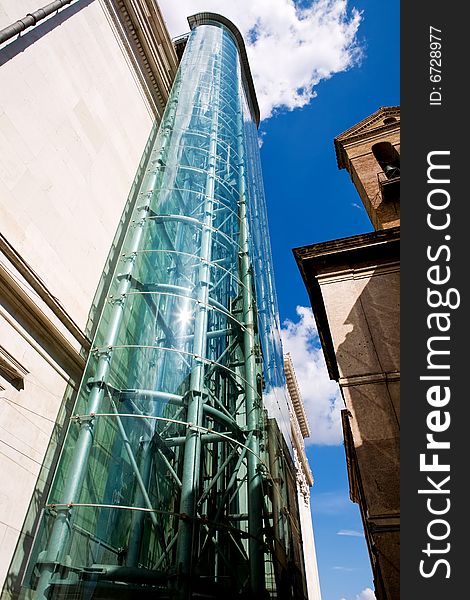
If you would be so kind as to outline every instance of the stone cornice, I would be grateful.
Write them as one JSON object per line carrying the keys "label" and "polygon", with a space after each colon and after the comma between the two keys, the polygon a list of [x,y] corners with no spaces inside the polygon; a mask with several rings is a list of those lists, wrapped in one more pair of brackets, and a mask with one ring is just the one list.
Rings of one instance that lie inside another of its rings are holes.
{"label": "stone cornice", "polygon": [[[365,139],[372,135],[382,134],[386,132],[392,132],[396,130],[400,131],[400,107],[381,107],[374,113],[360,122],[339,135],[334,140],[338,169],[347,168],[347,157],[344,149],[346,145]],[[386,124],[382,122],[388,117],[392,117],[398,120],[391,123]]]}
{"label": "stone cornice", "polygon": [[[295,475],[296,479],[297,487],[301,495],[306,506],[309,506],[310,502],[310,488],[313,484],[313,478],[310,471],[306,471],[304,466],[299,458],[298,453],[295,447],[293,449],[294,459]],[[304,453],[303,453],[305,458],[305,451]]]}
{"label": "stone cornice", "polygon": [[310,430],[302,399],[296,377],[292,361],[289,352],[284,357],[284,363],[286,379],[289,395],[291,399],[296,418],[303,438],[310,437]]}
{"label": "stone cornice", "polygon": [[174,47],[159,8],[155,0],[101,0],[107,10],[137,78],[149,103],[150,107],[156,118],[161,119],[178,66],[178,61]]}
{"label": "stone cornice", "polygon": [[399,259],[400,243],[400,226],[368,233],[329,241],[293,249],[293,253],[309,295],[310,301],[313,311],[330,378],[339,381],[339,372],[327,314],[319,279],[328,279],[328,272],[333,273],[336,278],[339,272],[373,265],[377,266],[396,263]]}
{"label": "stone cornice", "polygon": [[323,266],[339,265],[353,263],[356,267],[358,263],[383,262],[386,257],[395,262],[399,257],[400,226],[390,228],[324,242],[292,249],[299,266],[305,260],[313,261],[316,273],[322,271]]}

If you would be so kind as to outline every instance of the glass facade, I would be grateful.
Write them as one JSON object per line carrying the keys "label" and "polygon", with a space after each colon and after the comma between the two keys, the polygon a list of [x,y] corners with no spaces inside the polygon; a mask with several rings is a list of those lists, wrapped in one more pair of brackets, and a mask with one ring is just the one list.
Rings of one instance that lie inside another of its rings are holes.
{"label": "glass facade", "polygon": [[75,408],[24,579],[22,597],[40,600],[66,598],[130,598],[138,594],[154,598],[304,597],[303,566],[292,544],[299,538],[298,512],[292,492],[289,449],[289,424],[278,319],[259,157],[257,127],[235,28],[214,17],[193,28],[140,186],[113,280],[98,326]]}

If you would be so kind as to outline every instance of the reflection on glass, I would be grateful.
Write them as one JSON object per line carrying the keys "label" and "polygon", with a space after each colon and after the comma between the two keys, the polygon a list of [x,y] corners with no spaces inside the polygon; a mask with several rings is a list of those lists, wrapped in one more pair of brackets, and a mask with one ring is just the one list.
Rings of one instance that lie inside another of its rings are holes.
{"label": "reflection on glass", "polygon": [[232,32],[220,23],[200,25],[192,31],[142,183],[107,301],[100,319],[69,430],[35,542],[24,584],[25,595],[38,600],[68,598],[129,598],[138,593],[160,598],[223,597],[277,594],[282,560],[286,565],[290,534],[281,529],[292,522],[272,514],[286,505],[285,477],[272,477],[267,451],[279,453],[280,437],[268,436],[266,408],[288,440],[289,428],[282,359],[256,128],[247,102],[237,44]]}

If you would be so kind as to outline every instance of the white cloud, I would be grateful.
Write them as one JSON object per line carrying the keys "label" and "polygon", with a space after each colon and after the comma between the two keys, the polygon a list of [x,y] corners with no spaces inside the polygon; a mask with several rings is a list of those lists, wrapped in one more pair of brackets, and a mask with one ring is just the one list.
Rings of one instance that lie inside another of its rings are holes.
{"label": "white cloud", "polygon": [[310,308],[298,306],[296,310],[299,317],[297,323],[286,319],[281,330],[281,334],[284,352],[289,352],[291,356],[311,430],[311,436],[304,441],[308,443],[331,445],[341,444],[342,438],[340,410],[344,407],[339,388],[336,382],[330,380],[320,345],[313,314]]}
{"label": "white cloud", "polygon": [[356,595],[356,596],[355,600],[376,600],[375,594],[374,594],[373,590],[369,588],[365,588],[360,594]]}
{"label": "white cloud", "polygon": [[[376,600],[375,594],[374,594],[373,590],[369,588],[365,588],[363,591],[356,595],[354,600]],[[347,600],[347,599],[343,597],[339,600]]]}
{"label": "white cloud", "polygon": [[337,532],[337,535],[342,536],[355,537],[359,537],[363,538],[364,537],[364,533],[358,531],[352,530],[341,530]]}
{"label": "white cloud", "polygon": [[348,511],[354,510],[354,506],[346,494],[333,492],[323,492],[317,493],[314,486],[312,490],[311,500],[312,512],[314,515],[314,520],[316,515],[343,515]]}
{"label": "white cloud", "polygon": [[163,15],[172,36],[180,35],[188,31],[187,16],[206,10],[220,13],[232,20],[244,36],[262,117],[269,118],[276,110],[283,109],[291,110],[307,105],[316,95],[315,88],[319,82],[358,63],[361,57],[361,50],[357,42],[357,33],[362,18],[361,13],[354,8],[349,8],[347,0],[314,0],[306,8],[297,8],[292,0],[195,0],[159,0]]}

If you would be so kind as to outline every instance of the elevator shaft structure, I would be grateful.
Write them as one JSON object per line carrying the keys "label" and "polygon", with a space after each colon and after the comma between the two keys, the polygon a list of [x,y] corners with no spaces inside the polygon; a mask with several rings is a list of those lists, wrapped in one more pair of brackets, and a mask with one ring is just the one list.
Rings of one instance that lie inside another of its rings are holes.
{"label": "elevator shaft structure", "polygon": [[[159,598],[270,598],[289,588],[287,570],[291,527],[298,528],[295,505],[288,509],[287,477],[272,477],[268,466],[285,451],[275,435],[267,433],[266,391],[271,399],[283,389],[282,362],[278,337],[256,128],[259,117],[243,43],[237,29],[224,18],[209,12],[190,17],[192,30],[144,176],[109,295],[99,323],[72,418],[25,577],[24,597],[36,600],[76,598],[125,599],[136,596]],[[283,408],[279,408],[278,428],[283,431]]]}

